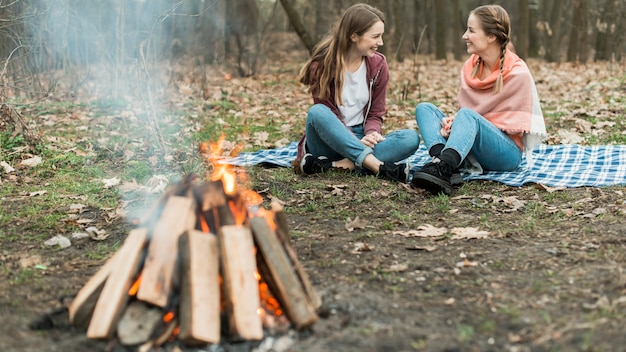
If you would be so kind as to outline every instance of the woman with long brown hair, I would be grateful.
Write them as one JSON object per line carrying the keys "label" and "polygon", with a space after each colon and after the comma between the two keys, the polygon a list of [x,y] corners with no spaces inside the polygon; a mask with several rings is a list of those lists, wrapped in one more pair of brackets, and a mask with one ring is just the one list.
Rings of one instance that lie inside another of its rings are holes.
{"label": "woman with long brown hair", "polygon": [[301,70],[300,81],[309,87],[315,104],[308,110],[305,133],[298,146],[298,154],[295,164],[302,173],[309,174],[340,168],[352,170],[365,175],[369,174],[395,181],[408,182],[410,166],[406,163],[397,163],[414,154],[419,145],[419,134],[409,129],[396,131],[384,136],[382,129],[383,117],[386,111],[386,94],[389,77],[389,70],[385,57],[376,50],[382,46],[385,20],[382,12],[368,4],[357,4],[348,8],[329,33],[315,48],[311,57]]}

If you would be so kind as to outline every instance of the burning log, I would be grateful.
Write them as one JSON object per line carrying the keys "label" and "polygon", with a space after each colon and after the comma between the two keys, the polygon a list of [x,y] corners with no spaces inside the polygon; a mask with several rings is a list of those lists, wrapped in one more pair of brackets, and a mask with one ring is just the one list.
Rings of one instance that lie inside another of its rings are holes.
{"label": "burning log", "polygon": [[178,252],[171,250],[177,246],[178,238],[183,232],[195,226],[195,209],[192,197],[170,196],[159,220],[156,222],[145,261],[142,276],[142,283],[137,294],[137,299],[162,307],[166,306],[171,292],[172,280]]}
{"label": "burning log", "polygon": [[219,258],[217,236],[195,230],[190,230],[180,237],[178,246],[181,263],[180,303],[179,308],[180,322],[179,339],[189,345],[212,343],[220,342],[220,294],[219,286],[215,284],[219,279]]}
{"label": "burning log", "polygon": [[87,337],[97,339],[118,339],[123,345],[140,345],[144,348],[157,347],[175,337],[189,345],[218,343],[224,337],[233,340],[259,340],[263,338],[265,315],[286,316],[295,329],[305,329],[318,320],[316,312],[322,301],[313,288],[290,243],[286,218],[282,209],[266,210],[257,205],[249,206],[247,198],[221,181],[212,181],[199,185],[186,178],[184,182],[168,189],[141,223],[142,227],[131,231],[123,245],[87,283],[79,292],[69,308],[70,320],[74,325],[87,329]]}
{"label": "burning log", "polygon": [[116,256],[94,310],[87,332],[87,337],[94,339],[107,339],[111,337],[114,332],[119,316],[122,314],[127,302],[129,298],[128,292],[139,269],[141,255],[146,242],[147,231],[140,229],[139,230],[131,231],[120,250],[120,254]]}
{"label": "burning log", "polygon": [[290,319],[298,329],[309,326],[317,320],[317,315],[309,297],[305,293],[292,266],[290,265],[288,256],[275,233],[265,219],[260,217],[253,217],[250,221],[250,225],[253,231],[262,261],[259,262],[265,266],[268,279],[268,283],[275,293],[279,301]]}
{"label": "burning log", "polygon": [[229,326],[229,333],[235,338],[254,340],[260,340],[263,336],[262,323],[258,311],[260,307],[258,284],[255,274],[257,270],[254,253],[254,247],[252,235],[249,228],[238,225],[224,225],[219,232],[219,239],[222,256],[224,295]]}

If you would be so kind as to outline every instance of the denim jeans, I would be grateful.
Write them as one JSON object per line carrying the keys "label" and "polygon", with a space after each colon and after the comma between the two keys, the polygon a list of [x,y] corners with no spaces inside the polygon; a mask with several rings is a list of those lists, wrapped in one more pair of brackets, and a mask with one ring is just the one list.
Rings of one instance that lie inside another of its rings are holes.
{"label": "denim jeans", "polygon": [[366,146],[360,141],[364,134],[364,126],[360,125],[347,128],[328,107],[322,104],[315,104],[308,111],[306,123],[306,150],[314,156],[325,156],[334,161],[347,158],[360,168],[366,156],[373,153],[375,157],[383,162],[390,162],[394,163],[405,159],[414,154],[419,146],[420,139],[416,131],[408,129],[395,131],[384,136],[385,140],[377,143],[373,149]]}
{"label": "denim jeans", "polygon": [[444,149],[449,148],[454,149],[464,160],[471,151],[484,170],[499,171],[510,171],[516,169],[522,158],[522,152],[511,138],[482,116],[469,108],[461,108],[457,113],[452,125],[449,137],[445,139],[441,134],[441,120],[446,117],[444,113],[431,103],[421,103],[417,105],[415,113],[418,126],[425,144],[428,150],[435,144],[445,144]]}

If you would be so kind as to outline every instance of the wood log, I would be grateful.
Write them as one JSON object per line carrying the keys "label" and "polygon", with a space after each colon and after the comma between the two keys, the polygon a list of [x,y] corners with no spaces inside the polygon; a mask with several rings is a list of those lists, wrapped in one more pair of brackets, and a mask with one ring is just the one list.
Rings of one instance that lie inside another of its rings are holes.
{"label": "wood log", "polygon": [[290,245],[291,245],[291,239],[290,234],[288,228],[287,218],[283,206],[280,202],[273,200],[271,203],[271,209],[274,215],[274,221],[276,225],[276,229],[277,233],[282,241]]}
{"label": "wood log", "polygon": [[310,300],[304,290],[301,282],[294,270],[289,257],[275,232],[263,217],[253,217],[249,221],[259,253],[262,256],[264,264],[270,272],[271,280],[267,280],[268,284],[287,315],[297,329],[302,329],[311,325],[317,321],[318,317]]}
{"label": "wood log", "polygon": [[186,231],[194,228],[196,219],[194,199],[190,197],[170,196],[160,218],[156,223],[151,237],[144,265],[141,284],[137,295],[137,299],[162,307],[166,306],[172,292],[172,281],[177,259],[177,250],[178,238]]}
{"label": "wood log", "polygon": [[188,174],[178,183],[169,185],[159,197],[141,217],[139,221],[140,226],[151,228],[160,217],[165,206],[170,196],[187,196],[191,194],[193,189],[192,185],[197,176],[192,174]]}
{"label": "wood log", "polygon": [[148,341],[151,337],[158,326],[162,324],[163,316],[163,311],[159,308],[147,305],[147,303],[135,300],[129,304],[124,311],[117,326],[117,335],[122,345],[136,345]]}
{"label": "wood log", "polygon": [[180,322],[178,339],[189,345],[193,345],[220,342],[220,297],[219,274],[219,257],[217,236],[211,233],[206,233],[195,230],[191,230],[182,235],[179,239],[178,247],[179,251],[181,283],[180,288],[179,317]]}
{"label": "wood log", "polygon": [[255,276],[257,270],[252,235],[248,227],[233,225],[221,226],[218,236],[220,251],[222,258],[222,269],[225,309],[228,320],[229,335],[234,339],[259,340],[263,338],[263,330],[261,318],[258,314],[260,304],[258,282]]}
{"label": "wood log", "polygon": [[[113,266],[115,261],[118,260],[120,251],[118,249],[106,262],[87,282],[76,295],[68,309],[70,322],[75,326],[81,328],[86,328],[88,325],[92,315],[99,296]],[[147,231],[147,229],[143,229],[142,231]]]}
{"label": "wood log", "polygon": [[[217,233],[219,225],[219,217],[217,208],[226,204],[226,197],[224,193],[222,181],[212,181],[201,185],[193,189],[194,196],[199,204],[199,214],[202,214],[198,218],[198,222],[195,228],[202,229],[208,227],[207,232]],[[201,224],[203,220],[205,223]]]}
{"label": "wood log", "polygon": [[129,297],[128,292],[140,267],[144,252],[147,238],[147,230],[143,228],[141,229],[135,229],[130,232],[121,248],[119,249],[111,268],[107,279],[97,301],[87,332],[87,337],[94,339],[107,339],[112,336],[119,318],[126,306]]}
{"label": "wood log", "polygon": [[291,237],[284,208],[280,202],[276,201],[272,201],[271,205],[274,216],[274,222],[276,225],[276,232],[287,253],[302,284],[304,289],[316,310],[322,306],[322,300],[321,298],[314,289],[307,274],[299,260],[291,242]]}
{"label": "wood log", "polygon": [[295,250],[292,245],[290,240],[286,240],[290,238],[290,237],[285,214],[281,207],[279,210],[274,210],[274,219],[277,227],[276,231],[295,271],[310,301],[315,309],[321,308],[322,300],[315,290],[304,268],[298,258]]}

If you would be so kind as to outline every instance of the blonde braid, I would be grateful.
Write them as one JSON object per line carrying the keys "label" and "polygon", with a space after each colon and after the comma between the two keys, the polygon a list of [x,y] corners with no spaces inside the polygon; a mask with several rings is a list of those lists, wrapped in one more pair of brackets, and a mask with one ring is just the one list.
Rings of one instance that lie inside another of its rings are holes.
{"label": "blonde braid", "polygon": [[500,67],[500,72],[495,84],[494,89],[494,93],[498,93],[502,90],[503,82],[503,76],[504,64],[506,49],[508,41],[509,40],[503,42],[501,46]]}
{"label": "blonde braid", "polygon": [[483,59],[479,56],[477,60],[477,62],[472,71],[471,77],[474,78],[476,78],[477,77],[479,73],[480,67],[482,60]]}

